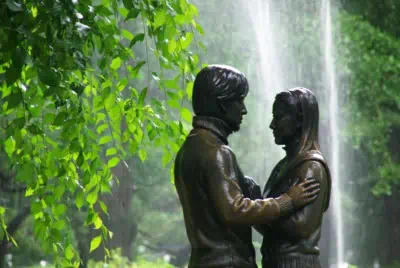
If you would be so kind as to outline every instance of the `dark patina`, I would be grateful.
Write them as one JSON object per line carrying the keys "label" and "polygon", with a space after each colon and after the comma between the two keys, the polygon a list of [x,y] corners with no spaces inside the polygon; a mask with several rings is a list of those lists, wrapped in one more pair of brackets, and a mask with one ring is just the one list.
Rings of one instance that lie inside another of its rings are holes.
{"label": "dark patina", "polygon": [[297,182],[312,177],[320,182],[321,190],[316,201],[291,214],[274,221],[261,227],[264,237],[261,250],[263,258],[263,268],[320,268],[318,243],[321,235],[321,227],[324,212],[328,209],[331,189],[331,180],[328,166],[322,155],[318,141],[318,133],[319,117],[318,104],[315,96],[310,90],[303,88],[295,88],[279,93],[276,97],[273,107],[273,119],[270,126],[274,134],[276,144],[285,146],[286,155],[275,167],[264,189],[263,198],[272,198],[277,197],[284,193]]}
{"label": "dark patina", "polygon": [[188,268],[227,267],[256,268],[255,253],[251,239],[251,225],[271,223],[314,201],[317,196],[319,189],[313,180],[298,184],[275,198],[251,200],[250,197],[261,197],[261,193],[252,179],[242,173],[234,153],[228,145],[228,136],[233,132],[239,130],[243,117],[247,112],[244,101],[248,91],[248,81],[242,73],[232,67],[220,65],[212,65],[201,70],[195,80],[193,94],[193,110],[196,115],[193,120],[193,128],[178,153],[175,162],[175,184],[183,210],[187,235],[191,245],[191,254]]}

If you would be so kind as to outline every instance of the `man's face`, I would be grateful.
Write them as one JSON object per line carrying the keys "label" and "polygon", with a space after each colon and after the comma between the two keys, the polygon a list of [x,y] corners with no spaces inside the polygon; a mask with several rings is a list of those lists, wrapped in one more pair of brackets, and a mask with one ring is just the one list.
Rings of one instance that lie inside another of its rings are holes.
{"label": "man's face", "polygon": [[225,111],[224,121],[231,127],[233,131],[238,131],[242,122],[243,118],[244,115],[247,114],[247,110],[245,105],[244,102],[244,98],[246,97],[240,97],[242,98],[231,101],[226,102],[225,105],[226,110]]}
{"label": "man's face", "polygon": [[273,118],[270,127],[273,131],[274,138],[277,145],[286,145],[292,142],[296,137],[297,125],[298,123],[294,112],[290,111],[288,106],[282,101],[279,100],[274,102],[273,107]]}

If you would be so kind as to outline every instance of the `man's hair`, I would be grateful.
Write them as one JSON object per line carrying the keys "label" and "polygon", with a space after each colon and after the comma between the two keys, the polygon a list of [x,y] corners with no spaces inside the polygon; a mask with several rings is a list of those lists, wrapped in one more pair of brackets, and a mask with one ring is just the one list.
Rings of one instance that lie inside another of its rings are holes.
{"label": "man's hair", "polygon": [[320,152],[320,147],[318,139],[319,123],[319,111],[318,102],[314,94],[310,89],[298,87],[287,90],[281,92],[276,95],[276,100],[282,101],[286,104],[290,111],[296,114],[298,120],[302,120],[302,127],[300,137],[300,151],[316,150]]}
{"label": "man's hair", "polygon": [[193,110],[196,115],[207,116],[212,116],[219,112],[217,101],[230,101],[245,97],[249,91],[249,87],[247,79],[243,73],[233,67],[225,65],[209,65],[201,70],[197,75],[194,82],[192,100]]}

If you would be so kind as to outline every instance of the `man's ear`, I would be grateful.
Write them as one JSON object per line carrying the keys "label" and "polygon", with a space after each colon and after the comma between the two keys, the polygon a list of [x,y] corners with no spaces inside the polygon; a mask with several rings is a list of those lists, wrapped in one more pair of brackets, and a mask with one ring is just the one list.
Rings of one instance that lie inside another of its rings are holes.
{"label": "man's ear", "polygon": [[217,101],[216,99],[217,105],[220,111],[221,111],[224,115],[227,110],[227,103],[225,101],[217,99]]}

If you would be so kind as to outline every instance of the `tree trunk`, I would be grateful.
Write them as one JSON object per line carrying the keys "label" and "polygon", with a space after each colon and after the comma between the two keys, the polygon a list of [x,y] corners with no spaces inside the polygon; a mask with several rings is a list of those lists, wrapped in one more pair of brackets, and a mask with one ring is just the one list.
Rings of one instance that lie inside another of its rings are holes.
{"label": "tree trunk", "polygon": [[[19,212],[8,224],[7,229],[8,234],[11,236],[15,233],[23,222],[27,217],[29,215],[30,209],[29,207],[23,207]],[[0,268],[4,268],[5,262],[5,255],[7,254],[9,241],[7,239],[5,235],[4,236],[4,237],[0,244]]]}
{"label": "tree trunk", "polygon": [[[107,241],[107,247],[109,250],[118,248],[122,248],[122,255],[126,257],[130,260],[132,260],[133,254],[132,246],[137,234],[137,226],[132,210],[133,185],[132,178],[124,164],[121,163],[113,169],[114,176],[118,178],[119,184],[115,184],[112,190],[112,195],[103,195],[101,198],[108,208],[109,217],[105,216],[103,220],[104,223],[111,232],[113,232],[113,237]],[[104,249],[101,247],[90,254],[90,257],[98,261],[104,260]],[[92,237],[99,235],[98,232],[93,232]]]}

